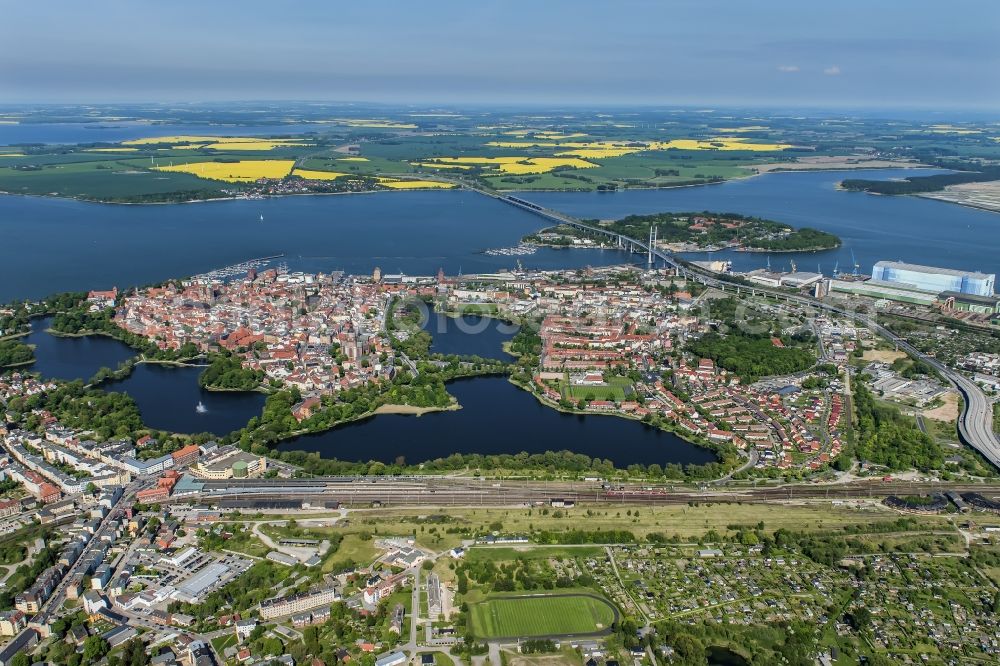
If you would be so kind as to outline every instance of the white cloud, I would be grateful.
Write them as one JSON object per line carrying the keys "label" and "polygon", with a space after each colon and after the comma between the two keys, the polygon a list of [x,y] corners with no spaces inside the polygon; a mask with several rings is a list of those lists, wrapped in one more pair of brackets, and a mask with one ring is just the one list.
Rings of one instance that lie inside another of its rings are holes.
{"label": "white cloud", "polygon": [[823,72],[825,75],[832,76],[836,76],[841,74],[841,70],[839,66],[834,65],[824,69]]}
{"label": "white cloud", "polygon": [[797,72],[801,69],[796,65],[780,65],[776,68],[781,72]]}

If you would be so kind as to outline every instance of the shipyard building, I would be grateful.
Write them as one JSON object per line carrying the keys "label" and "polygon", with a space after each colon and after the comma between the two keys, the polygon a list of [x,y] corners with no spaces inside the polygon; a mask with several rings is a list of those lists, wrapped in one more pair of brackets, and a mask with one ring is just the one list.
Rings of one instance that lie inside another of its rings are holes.
{"label": "shipyard building", "polygon": [[873,266],[872,279],[883,283],[890,283],[936,294],[947,291],[982,296],[993,296],[995,285],[995,274],[989,274],[926,266],[893,261],[880,261]]}

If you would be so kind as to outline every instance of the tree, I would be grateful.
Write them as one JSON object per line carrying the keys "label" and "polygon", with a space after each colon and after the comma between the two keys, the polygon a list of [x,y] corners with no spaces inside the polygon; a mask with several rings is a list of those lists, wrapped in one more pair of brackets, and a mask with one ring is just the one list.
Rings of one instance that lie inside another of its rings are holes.
{"label": "tree", "polygon": [[108,642],[101,635],[91,635],[85,641],[83,647],[83,658],[86,663],[90,664],[95,663],[105,656],[110,649]]}

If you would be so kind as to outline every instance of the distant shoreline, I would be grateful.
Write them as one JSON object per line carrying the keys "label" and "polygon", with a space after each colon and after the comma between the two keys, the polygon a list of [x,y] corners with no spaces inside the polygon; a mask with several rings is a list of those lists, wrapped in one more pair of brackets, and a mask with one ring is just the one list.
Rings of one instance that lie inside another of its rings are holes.
{"label": "distant shoreline", "polygon": [[[765,175],[779,173],[826,172],[896,169],[917,169],[934,168],[927,165],[865,166],[864,165],[814,168],[794,168],[792,162],[781,167],[709,182],[677,184],[667,184],[655,186],[632,186],[614,190],[599,190],[591,188],[545,188],[529,189],[507,188],[494,190],[499,193],[539,193],[543,192],[613,194],[617,192],[634,191],[651,191],[702,187],[722,185],[728,182],[753,178]],[[0,195],[76,201],[95,204],[131,206],[191,204],[227,201],[258,201],[298,196],[372,195],[393,192],[413,192],[442,191],[442,188],[424,188],[371,190],[340,192],[305,192],[269,195],[258,197],[226,196],[170,201],[109,201],[98,199],[60,194],[35,194],[0,190]],[[455,191],[470,191],[468,187],[458,186],[446,190]],[[740,168],[758,168],[765,165],[748,165]]]}

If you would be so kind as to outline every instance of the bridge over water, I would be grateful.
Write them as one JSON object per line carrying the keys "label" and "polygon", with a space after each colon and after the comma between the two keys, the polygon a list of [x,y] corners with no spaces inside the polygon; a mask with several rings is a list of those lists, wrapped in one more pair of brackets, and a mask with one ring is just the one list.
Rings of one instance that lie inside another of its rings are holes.
{"label": "bridge over water", "polygon": [[768,287],[741,285],[718,278],[709,272],[692,265],[657,247],[651,242],[629,237],[605,228],[586,223],[573,217],[514,196],[487,191],[463,182],[462,186],[561,224],[608,237],[619,247],[627,251],[645,253],[650,267],[660,263],[676,270],[679,275],[710,287],[738,292],[748,291],[752,294],[765,293],[788,303],[840,315],[864,326],[891,342],[914,358],[921,360],[934,368],[960,393],[963,399],[963,408],[958,420],[958,431],[961,441],[979,452],[996,467],[1000,469],[1000,439],[993,430],[992,404],[974,382],[961,373],[922,353],[904,339],[894,334],[867,315],[847,310],[832,303]]}

